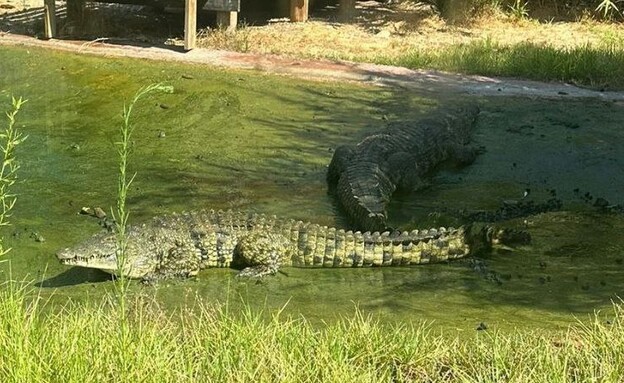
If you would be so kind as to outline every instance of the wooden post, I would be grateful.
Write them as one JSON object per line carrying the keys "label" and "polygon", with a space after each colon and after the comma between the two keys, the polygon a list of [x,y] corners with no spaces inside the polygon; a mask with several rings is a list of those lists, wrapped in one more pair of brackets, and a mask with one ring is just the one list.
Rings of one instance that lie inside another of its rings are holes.
{"label": "wooden post", "polygon": [[217,14],[217,18],[216,23],[219,28],[225,28],[227,32],[232,32],[236,29],[237,23],[237,16],[238,12],[218,11]]}
{"label": "wooden post", "polygon": [[185,5],[185,27],[184,50],[190,50],[195,48],[196,44],[197,6],[197,0],[186,0]]}
{"label": "wooden post", "polygon": [[353,21],[355,14],[355,0],[340,0],[339,6],[340,10],[340,17],[343,22],[349,22]]}
{"label": "wooden post", "polygon": [[49,39],[56,37],[56,19],[55,0],[44,0],[44,38]]}
{"label": "wooden post", "polygon": [[308,18],[308,14],[309,0],[290,0],[290,17],[291,21],[296,22],[305,22]]}

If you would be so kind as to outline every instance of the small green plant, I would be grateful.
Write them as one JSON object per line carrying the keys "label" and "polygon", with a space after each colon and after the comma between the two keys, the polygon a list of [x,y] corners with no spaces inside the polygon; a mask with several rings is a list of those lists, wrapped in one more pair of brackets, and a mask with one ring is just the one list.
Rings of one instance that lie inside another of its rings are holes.
{"label": "small green plant", "polygon": [[528,10],[528,1],[522,0],[514,0],[513,4],[509,5],[510,12],[512,16],[513,17],[518,20],[522,20],[526,19],[529,15]]}
{"label": "small green plant", "polygon": [[613,18],[615,14],[621,14],[616,4],[616,3],[620,1],[614,0],[616,1],[610,0],[601,0],[597,7],[594,11],[602,13],[603,18],[609,20]]}
{"label": "small green plant", "polygon": [[[6,129],[0,133],[0,149],[2,157],[2,165],[0,169],[0,227],[9,225],[8,219],[11,215],[11,211],[16,203],[17,196],[11,193],[10,189],[17,179],[17,173],[19,166],[15,156],[15,148],[27,138],[16,127],[16,117],[22,106],[28,100],[12,97],[12,109],[6,113],[8,120],[8,124]],[[5,249],[3,243],[2,237],[0,237],[0,256],[4,255],[12,249]]]}

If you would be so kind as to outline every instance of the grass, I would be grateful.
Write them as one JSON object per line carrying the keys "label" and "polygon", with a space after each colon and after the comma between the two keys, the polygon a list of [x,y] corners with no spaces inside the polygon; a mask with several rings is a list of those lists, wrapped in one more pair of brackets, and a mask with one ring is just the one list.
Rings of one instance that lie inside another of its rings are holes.
{"label": "grass", "polygon": [[[352,317],[315,327],[302,318],[296,319],[284,316],[281,310],[265,313],[248,309],[236,314],[229,311],[227,304],[209,308],[197,298],[195,309],[166,312],[150,299],[136,297],[129,300],[128,344],[122,350],[120,343],[114,341],[119,331],[119,313],[112,299],[97,305],[69,303],[57,313],[40,314],[44,303],[39,299],[27,301],[28,288],[19,283],[7,282],[0,291],[0,382],[95,382],[118,381],[147,382],[278,382],[440,382],[619,382],[624,378],[624,305],[614,304],[615,317],[607,322],[599,314],[588,324],[580,323],[559,336],[528,332],[502,333],[483,331],[468,339],[434,333],[427,325],[388,325],[356,311]],[[120,355],[128,357],[127,368],[121,368]]]}
{"label": "grass", "polygon": [[606,45],[599,47],[588,45],[569,48],[561,48],[524,43],[510,46],[500,44],[489,39],[484,39],[438,51],[424,50],[416,50],[397,58],[378,60],[385,63],[413,68],[430,68],[448,71],[495,76],[510,76],[545,81],[560,81],[601,88],[624,88],[624,46]]}
{"label": "grass", "polygon": [[[357,48],[341,48],[350,41],[365,41],[367,33],[352,26],[338,27],[339,31],[328,31],[326,26],[318,24],[301,27],[286,25],[282,28],[275,26],[281,37],[272,36],[268,30],[246,27],[235,33],[227,34],[218,30],[205,34],[200,39],[202,46],[248,52],[285,54],[315,58],[342,59],[393,65],[416,69],[430,69],[471,74],[514,77],[545,81],[561,81],[595,88],[624,89],[624,41],[614,27],[614,32],[599,26],[592,31],[578,32],[576,42],[556,42],[557,36],[554,32],[552,41],[538,37],[523,40],[513,36],[502,40],[487,33],[485,38],[458,38],[453,41],[436,40],[436,36],[426,43],[411,40],[407,37],[378,41],[356,44]],[[535,34],[534,29],[528,22],[525,27],[530,35]],[[519,33],[523,28],[512,28],[514,33]],[[331,39],[333,43],[324,45],[320,43]],[[243,39],[245,49],[239,48]]]}

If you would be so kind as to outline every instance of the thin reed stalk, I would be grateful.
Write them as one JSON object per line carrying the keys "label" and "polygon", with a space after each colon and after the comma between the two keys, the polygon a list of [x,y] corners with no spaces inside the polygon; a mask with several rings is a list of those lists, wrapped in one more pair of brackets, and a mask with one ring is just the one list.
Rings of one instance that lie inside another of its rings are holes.
{"label": "thin reed stalk", "polygon": [[[21,98],[12,97],[12,109],[6,113],[8,121],[6,129],[0,133],[0,154],[2,163],[0,169],[0,228],[9,225],[8,219],[11,215],[11,211],[15,205],[17,199],[17,195],[11,193],[11,188],[17,180],[17,172],[20,166],[16,159],[15,151],[17,146],[27,139],[16,127],[16,118],[21,108],[27,101]],[[11,249],[6,249],[3,243],[3,239],[0,235],[0,256],[7,254]]]}
{"label": "thin reed stalk", "polygon": [[126,298],[130,280],[125,275],[125,270],[132,266],[127,264],[127,259],[126,255],[128,243],[127,234],[127,225],[130,212],[126,205],[129,189],[136,175],[128,176],[128,166],[132,143],[131,139],[134,128],[131,119],[133,109],[139,100],[153,92],[163,92],[172,93],[174,88],[160,83],[149,85],[138,90],[131,102],[124,106],[122,115],[123,121],[120,127],[120,139],[116,143],[118,155],[118,183],[116,209],[112,211],[115,223],[117,246],[116,259],[117,274],[116,293],[119,312],[119,331],[115,338],[118,342],[116,347],[118,351],[118,361],[123,377],[130,377],[132,369],[130,364],[132,349],[132,342],[127,315]]}

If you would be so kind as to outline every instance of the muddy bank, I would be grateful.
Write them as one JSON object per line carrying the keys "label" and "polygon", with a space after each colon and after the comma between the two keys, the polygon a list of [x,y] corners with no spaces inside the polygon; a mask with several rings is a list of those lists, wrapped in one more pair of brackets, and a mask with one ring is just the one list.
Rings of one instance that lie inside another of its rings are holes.
{"label": "muddy bank", "polygon": [[270,73],[288,75],[307,79],[331,81],[349,81],[368,84],[400,87],[415,91],[423,91],[437,93],[453,93],[489,96],[524,96],[534,98],[545,98],[562,100],[574,98],[592,98],[615,101],[624,105],[624,92],[603,92],[581,88],[568,84],[546,83],[531,81],[453,74],[436,71],[418,70],[382,65],[341,61],[313,60],[296,59],[278,56],[200,49],[184,52],[177,46],[146,46],[107,44],[106,42],[89,42],[65,40],[41,40],[31,37],[0,32],[0,45],[7,45],[31,47],[40,47],[76,53],[112,57],[128,57],[144,59],[179,62],[237,69],[253,70]]}

